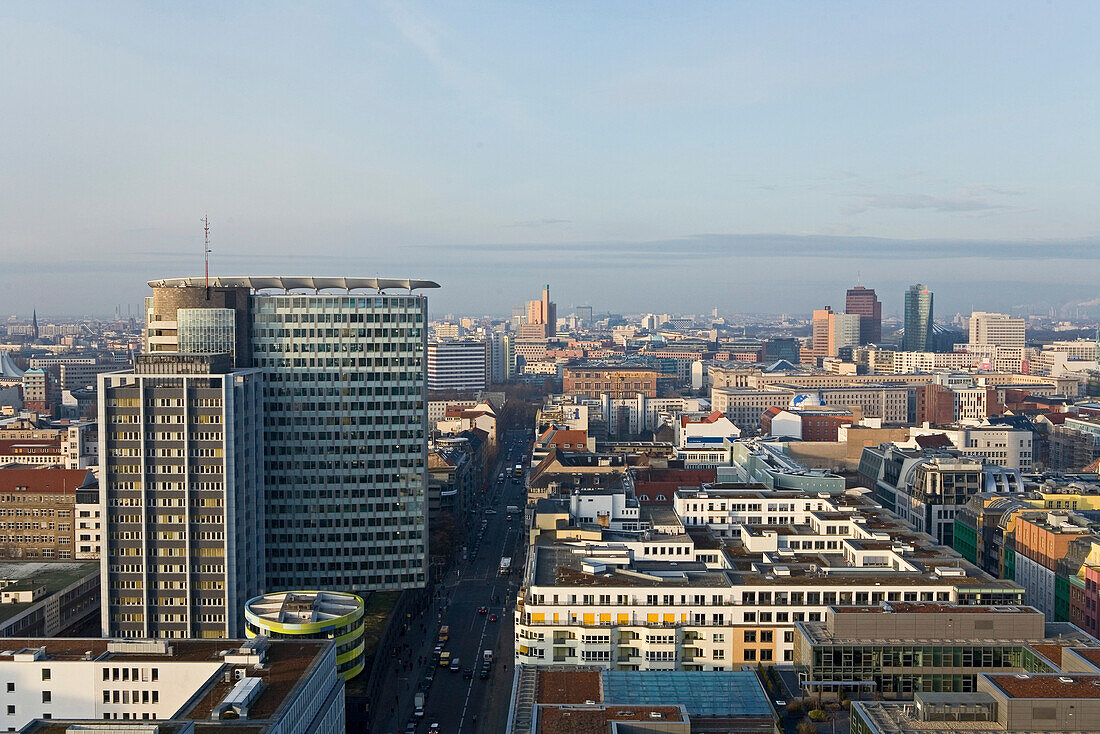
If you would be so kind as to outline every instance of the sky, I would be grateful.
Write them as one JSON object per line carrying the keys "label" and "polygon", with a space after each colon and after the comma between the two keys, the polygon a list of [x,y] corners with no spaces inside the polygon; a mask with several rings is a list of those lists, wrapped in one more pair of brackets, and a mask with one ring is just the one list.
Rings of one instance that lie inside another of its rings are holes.
{"label": "sky", "polygon": [[1100,4],[1092,2],[598,2],[98,3],[0,2],[0,314],[103,314],[138,308],[150,278],[202,274],[202,216],[211,217],[211,273],[230,275],[347,275],[431,278],[443,286],[429,295],[433,313],[505,313],[549,282],[562,315],[581,303],[603,311],[791,313],[843,302],[845,289],[857,283],[878,289],[886,313],[899,313],[905,288],[918,280],[935,291],[937,314],[982,310],[1041,311],[1100,298],[1100,43]]}

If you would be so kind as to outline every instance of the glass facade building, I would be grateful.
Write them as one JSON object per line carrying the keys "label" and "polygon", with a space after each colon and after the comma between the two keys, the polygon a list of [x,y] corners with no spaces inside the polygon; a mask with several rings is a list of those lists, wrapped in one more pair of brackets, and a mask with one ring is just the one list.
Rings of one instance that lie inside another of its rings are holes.
{"label": "glass facade building", "polygon": [[908,351],[922,352],[933,351],[932,339],[933,311],[933,293],[921,284],[915,284],[908,289],[905,294],[903,350]]}
{"label": "glass facade building", "polygon": [[426,392],[425,371],[427,299],[416,295],[293,294],[279,295],[253,294],[251,301],[251,347],[254,365],[264,372],[264,466],[267,501],[267,589],[373,590],[418,587],[425,583],[427,536],[426,505]]}
{"label": "glass facade building", "polygon": [[177,312],[177,329],[178,351],[184,353],[227,353],[235,356],[236,331],[235,310],[226,308],[179,308]]}

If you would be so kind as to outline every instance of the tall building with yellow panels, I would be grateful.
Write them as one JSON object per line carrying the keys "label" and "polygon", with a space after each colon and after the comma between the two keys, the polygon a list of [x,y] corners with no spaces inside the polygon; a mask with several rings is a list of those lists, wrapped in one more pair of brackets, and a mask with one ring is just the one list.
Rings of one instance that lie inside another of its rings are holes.
{"label": "tall building with yellow panels", "polygon": [[332,640],[336,644],[337,670],[347,681],[360,674],[364,666],[363,619],[364,603],[361,597],[349,593],[322,591],[292,591],[273,593],[251,599],[245,607],[246,634],[249,638],[265,635],[273,639],[307,638]]}

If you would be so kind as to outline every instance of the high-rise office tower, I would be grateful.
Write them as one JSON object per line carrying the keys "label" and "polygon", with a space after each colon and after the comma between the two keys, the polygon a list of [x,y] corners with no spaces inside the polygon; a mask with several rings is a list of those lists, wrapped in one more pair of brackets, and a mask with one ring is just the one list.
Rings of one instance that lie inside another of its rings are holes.
{"label": "high-rise office tower", "polygon": [[545,285],[540,300],[529,301],[527,305],[527,321],[520,329],[520,338],[551,338],[556,336],[556,326],[557,322],[556,309],[556,304],[550,301],[550,290],[549,285]]}
{"label": "high-rise office tower", "polygon": [[881,340],[881,303],[877,298],[875,290],[866,288],[862,286],[855,286],[847,291],[846,298],[845,312],[849,314],[857,314],[860,318],[860,329],[859,344],[878,344]]}
{"label": "high-rise office tower", "polygon": [[981,312],[972,312],[969,327],[969,343],[979,345],[1024,348],[1025,344],[1025,320],[1021,318],[1014,318],[1004,314]]}
{"label": "high-rise office tower", "polygon": [[827,305],[825,309],[815,310],[813,314],[812,349],[815,357],[837,357],[840,348],[858,346],[861,322],[861,318],[858,314],[839,313],[833,312],[831,308]]}
{"label": "high-rise office tower", "polygon": [[910,287],[906,292],[904,306],[904,330],[902,347],[904,351],[933,351],[933,293],[922,285],[918,283]]}
{"label": "high-rise office tower", "polygon": [[264,528],[261,376],[256,369],[232,370],[228,354],[165,354],[139,355],[132,371],[99,375],[100,512],[105,527],[101,550],[102,626],[103,636],[176,638],[241,637],[244,602],[263,591],[265,545]]}
{"label": "high-rise office tower", "polygon": [[[426,391],[427,300],[414,290],[439,287],[429,280],[327,277],[224,277],[210,279],[210,291],[243,289],[249,296],[233,306],[244,310],[244,318],[236,320],[238,360],[242,351],[263,376],[266,579],[267,592],[297,588],[362,591],[419,587],[425,583],[427,543],[425,490],[427,438]],[[153,302],[203,304],[207,289],[203,277],[152,281]],[[166,309],[155,312],[161,326],[179,321]]]}

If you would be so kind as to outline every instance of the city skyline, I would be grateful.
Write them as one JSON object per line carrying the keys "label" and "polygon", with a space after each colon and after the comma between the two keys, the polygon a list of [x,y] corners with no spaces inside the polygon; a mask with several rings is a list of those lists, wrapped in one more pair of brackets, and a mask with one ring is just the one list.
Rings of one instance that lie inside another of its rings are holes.
{"label": "city skyline", "polygon": [[0,314],[64,282],[52,299],[61,312],[111,313],[118,302],[138,304],[145,279],[202,271],[201,216],[212,216],[213,273],[405,273],[440,281],[439,312],[504,312],[537,284],[552,281],[564,312],[597,288],[608,297],[603,309],[642,310],[644,297],[674,311],[808,312],[860,279],[882,293],[885,313],[897,313],[906,282],[932,283],[945,313],[984,307],[1008,311],[1094,301],[1099,228],[1093,167],[1100,149],[1091,131],[1097,79],[1078,73],[1099,61],[1090,33],[1100,9],[1083,3],[902,8],[872,3],[847,15],[824,3],[809,3],[788,14],[765,6],[709,4],[637,14],[620,5],[561,8],[497,6],[491,12],[412,4],[334,5],[326,12],[241,5],[177,9],[109,3],[101,6],[5,6],[0,31],[12,75],[0,90],[5,106],[22,112],[0,120],[9,182],[0,209],[6,225],[0,256]]}

